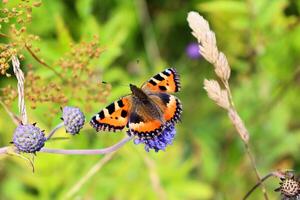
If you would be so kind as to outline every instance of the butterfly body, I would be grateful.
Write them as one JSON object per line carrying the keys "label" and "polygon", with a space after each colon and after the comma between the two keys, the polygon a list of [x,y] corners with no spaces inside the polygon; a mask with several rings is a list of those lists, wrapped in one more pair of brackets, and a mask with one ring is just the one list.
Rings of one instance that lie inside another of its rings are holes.
{"label": "butterfly body", "polygon": [[129,127],[127,133],[130,135],[136,135],[141,138],[152,138],[159,135],[168,125],[174,125],[180,118],[182,107],[180,100],[176,97],[170,94],[169,94],[180,90],[179,76],[177,74],[175,69],[169,68],[153,77],[145,83],[140,88],[134,85],[130,84],[130,87],[132,94],[125,96],[114,102],[102,110],[92,118],[90,123],[97,131],[104,130],[112,131],[121,130],[125,127]]}
{"label": "butterfly body", "polygon": [[[150,98],[152,97],[146,94],[143,90],[134,85],[130,84],[130,88],[132,92],[133,98],[133,105],[135,105],[135,107],[131,111],[132,113],[136,113],[140,116],[144,116],[146,118],[148,117],[157,119],[163,123],[164,121],[163,117],[163,113],[159,106],[155,104],[155,102]],[[134,119],[137,117],[131,116],[131,121],[135,120],[136,121],[138,119]]]}

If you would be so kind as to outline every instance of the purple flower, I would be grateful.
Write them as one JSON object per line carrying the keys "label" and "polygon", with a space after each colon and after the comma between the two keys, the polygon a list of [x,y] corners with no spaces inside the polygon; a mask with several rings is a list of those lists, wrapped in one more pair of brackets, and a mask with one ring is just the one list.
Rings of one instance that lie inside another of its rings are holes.
{"label": "purple flower", "polygon": [[157,152],[160,150],[162,150],[164,151],[168,145],[171,145],[173,141],[176,134],[175,126],[171,125],[170,126],[166,126],[164,130],[163,130],[161,134],[153,138],[136,138],[134,141],[135,144],[145,143],[145,149],[148,153],[150,149],[154,149],[156,153]]}
{"label": "purple flower", "polygon": [[186,53],[188,57],[192,59],[196,59],[201,57],[199,46],[199,44],[195,42],[191,42],[193,43],[189,43],[186,48]]}
{"label": "purple flower", "polygon": [[66,127],[66,132],[71,134],[74,135],[78,133],[83,126],[85,122],[85,117],[84,115],[79,108],[75,107],[67,106],[63,108],[63,115],[62,120],[64,121],[65,129]]}
{"label": "purple flower", "polygon": [[34,125],[30,124],[25,124],[27,125],[19,125],[15,130],[13,138],[13,142],[17,149],[21,152],[34,153],[39,150],[43,147],[46,140],[45,135],[44,137],[44,132]]}

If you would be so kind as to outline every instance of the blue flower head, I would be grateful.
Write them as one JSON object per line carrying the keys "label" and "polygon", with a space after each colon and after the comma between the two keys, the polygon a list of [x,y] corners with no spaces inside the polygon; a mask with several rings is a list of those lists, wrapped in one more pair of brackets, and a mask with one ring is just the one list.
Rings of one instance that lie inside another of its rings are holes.
{"label": "blue flower head", "polygon": [[66,127],[66,132],[71,134],[72,135],[78,134],[84,125],[85,121],[85,117],[82,111],[78,108],[76,107],[66,106],[61,110],[63,111],[63,115],[62,120],[64,121],[65,129]]}
{"label": "blue flower head", "polygon": [[15,130],[13,137],[13,142],[16,147],[18,151],[23,152],[30,153],[34,153],[38,151],[43,147],[46,140],[45,135],[44,137],[44,132],[39,129],[39,128],[34,125],[36,124],[28,124],[24,125],[20,124]]}
{"label": "blue flower head", "polygon": [[165,150],[167,146],[172,144],[175,136],[176,135],[176,131],[174,125],[170,125],[165,127],[161,134],[153,138],[136,138],[134,141],[135,144],[145,143],[145,149],[148,153],[150,149],[154,149],[156,153],[157,152],[160,150]]}

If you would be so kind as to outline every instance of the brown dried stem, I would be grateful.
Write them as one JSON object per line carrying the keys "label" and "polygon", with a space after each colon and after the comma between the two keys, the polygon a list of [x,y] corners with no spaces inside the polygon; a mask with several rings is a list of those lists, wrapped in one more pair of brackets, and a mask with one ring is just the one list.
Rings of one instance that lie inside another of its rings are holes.
{"label": "brown dried stem", "polygon": [[[258,171],[254,157],[251,152],[249,145],[249,133],[237,111],[234,104],[228,80],[229,80],[231,71],[228,61],[224,53],[218,50],[216,42],[216,38],[214,32],[210,30],[208,22],[200,15],[196,12],[189,12],[188,15],[187,20],[192,31],[193,36],[198,40],[200,52],[203,57],[214,66],[214,70],[217,76],[225,89],[222,89],[218,81],[214,80],[204,80],[204,88],[207,92],[210,99],[211,99],[218,105],[226,110],[230,119],[240,136],[245,146],[245,148],[253,169],[259,182],[261,182],[261,178]],[[265,187],[262,183],[260,183],[265,200],[268,200],[268,196]]]}
{"label": "brown dried stem", "polygon": [[1,33],[0,32],[0,37],[4,37],[8,38],[8,35]]}
{"label": "brown dried stem", "polygon": [[18,126],[21,122],[22,120],[8,109],[6,105],[0,100],[0,104],[2,105],[4,109],[8,114],[14,123]]}
{"label": "brown dried stem", "polygon": [[283,172],[279,171],[274,171],[276,172],[272,172],[268,174],[262,178],[261,179],[261,180],[250,189],[244,197],[243,200],[246,200],[258,186],[259,186],[266,180],[271,177],[285,178],[283,177],[285,176]]}
{"label": "brown dried stem", "polygon": [[18,103],[19,111],[22,117],[22,123],[25,124],[27,123],[27,115],[25,103],[24,85],[25,80],[24,75],[20,67],[20,63],[16,55],[12,56],[12,60],[13,70],[17,78],[18,84]]}
{"label": "brown dried stem", "polygon": [[42,60],[40,59],[39,58],[31,49],[26,43],[25,46],[26,49],[37,62],[38,62],[49,69],[53,72],[59,77],[63,80],[64,80],[63,76],[60,74],[52,67]]}

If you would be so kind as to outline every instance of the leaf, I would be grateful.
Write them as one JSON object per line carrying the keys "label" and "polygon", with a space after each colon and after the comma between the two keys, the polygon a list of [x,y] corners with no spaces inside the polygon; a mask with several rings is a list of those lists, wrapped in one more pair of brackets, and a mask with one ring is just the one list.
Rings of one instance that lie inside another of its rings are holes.
{"label": "leaf", "polygon": [[81,18],[86,18],[91,16],[92,6],[93,0],[77,0],[75,4],[76,5],[76,9],[78,13]]}
{"label": "leaf", "polygon": [[64,50],[68,50],[71,43],[73,43],[73,40],[67,27],[62,17],[58,14],[54,17],[56,24],[56,33],[57,35],[60,48]]}

